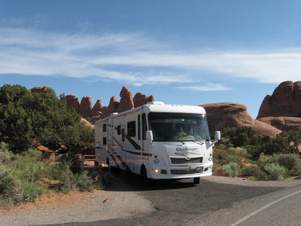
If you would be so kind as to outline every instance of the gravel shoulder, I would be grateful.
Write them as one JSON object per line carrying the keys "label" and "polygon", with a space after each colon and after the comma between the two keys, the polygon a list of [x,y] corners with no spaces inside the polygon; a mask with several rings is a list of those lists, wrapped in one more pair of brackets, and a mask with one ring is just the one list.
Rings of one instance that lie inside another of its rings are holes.
{"label": "gravel shoulder", "polygon": [[44,197],[36,202],[22,205],[12,209],[0,209],[0,225],[6,226],[8,225],[12,226],[56,224],[61,224],[73,222],[87,222],[112,219],[117,218],[127,218],[132,216],[143,215],[153,211],[153,207],[149,201],[133,192],[128,192],[108,191],[98,190],[90,193],[72,192],[68,194],[58,194]]}

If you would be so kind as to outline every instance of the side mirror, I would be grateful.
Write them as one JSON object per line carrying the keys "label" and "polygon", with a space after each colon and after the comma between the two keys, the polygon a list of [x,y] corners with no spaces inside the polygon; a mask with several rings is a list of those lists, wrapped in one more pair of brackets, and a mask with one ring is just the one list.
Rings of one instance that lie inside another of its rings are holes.
{"label": "side mirror", "polygon": [[215,141],[217,142],[221,140],[221,131],[215,131]]}
{"label": "side mirror", "polygon": [[153,134],[151,130],[147,131],[146,132],[146,141],[150,143],[153,141]]}

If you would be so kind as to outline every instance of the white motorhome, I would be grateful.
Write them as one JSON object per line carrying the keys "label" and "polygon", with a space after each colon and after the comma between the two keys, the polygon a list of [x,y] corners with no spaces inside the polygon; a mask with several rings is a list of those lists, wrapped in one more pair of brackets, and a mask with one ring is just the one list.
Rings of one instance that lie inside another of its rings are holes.
{"label": "white motorhome", "polygon": [[[145,178],[154,179],[174,179],[193,178],[194,183],[199,183],[200,177],[212,175],[213,160],[212,157],[212,151],[215,141],[211,141],[210,139],[205,109],[198,106],[176,105],[167,105],[160,102],[153,102],[122,113],[113,113],[109,116],[96,122],[95,129],[96,157],[99,164],[106,164],[110,167],[116,167],[140,175]],[[220,132],[216,131],[216,140],[220,140]]]}

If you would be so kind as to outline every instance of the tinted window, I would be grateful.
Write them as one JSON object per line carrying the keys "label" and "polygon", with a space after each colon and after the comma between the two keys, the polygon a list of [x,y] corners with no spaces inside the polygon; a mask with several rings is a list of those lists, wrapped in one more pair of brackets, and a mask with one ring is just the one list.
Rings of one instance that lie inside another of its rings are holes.
{"label": "tinted window", "polygon": [[141,124],[140,119],[140,115],[138,115],[138,140],[142,139],[141,138],[141,127],[140,122]]}
{"label": "tinted window", "polygon": [[179,142],[188,141],[197,141],[210,140],[209,131],[206,117],[198,114],[171,113],[150,113],[149,117],[150,121],[151,129],[153,133],[154,141],[181,141]]}
{"label": "tinted window", "polygon": [[130,137],[135,137],[136,135],[136,122],[134,121],[130,121],[132,122],[128,122],[127,125],[127,135]]}
{"label": "tinted window", "polygon": [[126,129],[122,128],[122,141],[125,141],[125,130]]}
{"label": "tinted window", "polygon": [[145,114],[142,114],[142,136],[143,140],[146,140],[146,133],[147,129],[146,116]]}
{"label": "tinted window", "polygon": [[121,126],[119,126],[121,125],[117,126],[116,131],[117,129],[117,134],[120,135],[121,133]]}

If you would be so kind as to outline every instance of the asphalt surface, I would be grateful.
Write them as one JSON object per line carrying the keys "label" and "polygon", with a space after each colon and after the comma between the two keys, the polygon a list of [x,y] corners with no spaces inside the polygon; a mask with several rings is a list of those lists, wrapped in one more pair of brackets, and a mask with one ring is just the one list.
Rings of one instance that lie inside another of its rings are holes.
{"label": "asphalt surface", "polygon": [[110,184],[106,186],[106,189],[112,191],[135,191],[152,202],[156,210],[149,214],[142,216],[137,216],[126,219],[117,219],[86,223],[72,223],[63,225],[77,225],[75,226],[87,225],[91,226],[98,225],[104,226],[119,225],[125,226],[144,225],[231,225],[301,225],[301,186],[297,186],[289,188],[269,187],[256,187],[242,186],[212,182],[203,179],[199,185],[192,185],[191,180],[175,181],[164,181],[145,184],[138,177],[121,173],[114,173],[111,177]]}

